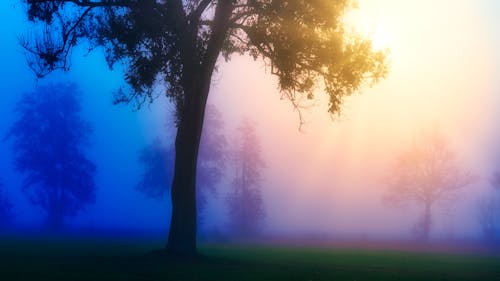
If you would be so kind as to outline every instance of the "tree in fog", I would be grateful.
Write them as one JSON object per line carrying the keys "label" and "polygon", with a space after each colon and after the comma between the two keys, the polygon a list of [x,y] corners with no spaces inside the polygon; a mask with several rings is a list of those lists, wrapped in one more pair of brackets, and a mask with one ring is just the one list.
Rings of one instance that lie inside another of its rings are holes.
{"label": "tree in fog", "polygon": [[139,153],[138,161],[143,165],[143,172],[139,182],[136,184],[136,189],[147,197],[158,200],[163,199],[169,189],[173,174],[173,170],[174,154],[172,150],[157,137],[153,142],[142,149]]}
{"label": "tree in fog", "polygon": [[227,146],[228,144],[224,132],[224,121],[221,112],[213,105],[208,105],[205,112],[204,129],[201,137],[197,168],[197,177],[196,196],[198,211],[203,210],[206,205],[208,196],[217,194],[216,188],[224,176],[228,154]]}
{"label": "tree in fog", "polygon": [[499,234],[500,228],[500,172],[496,172],[491,179],[490,183],[493,188],[493,192],[490,196],[486,196],[480,199],[478,203],[478,213],[479,223],[485,240],[490,242],[495,241],[500,238]]}
{"label": "tree in fog", "polygon": [[384,199],[389,205],[398,206],[405,206],[410,203],[415,203],[422,209],[420,217],[414,227],[414,233],[419,240],[428,241],[431,228],[433,222],[432,215],[434,207],[448,207],[453,201],[457,200],[458,191],[474,182],[475,178],[472,174],[462,168],[456,158],[455,153],[451,150],[447,141],[443,136],[436,132],[423,136],[400,154],[390,174],[386,179],[388,190]]}
{"label": "tree in fog", "polygon": [[195,187],[198,151],[205,109],[213,75],[220,57],[229,60],[233,54],[246,54],[266,62],[273,75],[277,76],[282,96],[288,97],[297,109],[302,99],[314,99],[313,92],[318,84],[323,87],[328,99],[328,111],[333,114],[340,111],[343,100],[364,85],[375,83],[386,75],[386,56],[384,51],[375,51],[370,41],[359,36],[344,26],[344,15],[356,5],[350,0],[340,1],[196,0],[170,0],[166,1],[144,0],[97,0],[93,1],[75,0],[23,0],[27,5],[28,19],[34,23],[40,33],[33,32],[21,42],[26,51],[30,67],[41,77],[56,69],[69,69],[72,48],[81,43],[90,44],[90,50],[102,46],[109,66],[122,62],[125,67],[125,78],[132,90],[129,94],[120,95],[116,101],[141,103],[152,100],[156,96],[153,90],[158,83],[164,84],[165,95],[176,104],[177,132],[175,146],[174,178],[171,186],[172,208],[172,218],[167,249],[173,252],[191,255],[196,253],[196,192]]}
{"label": "tree in fog", "polygon": [[479,222],[483,236],[483,240],[490,242],[496,240],[497,237],[499,213],[499,207],[497,198],[484,197],[479,200],[478,205],[478,216]]}
{"label": "tree in fog", "polygon": [[1,179],[0,180],[0,229],[4,228],[5,227],[11,222],[12,218],[12,205],[5,192],[4,186]]}
{"label": "tree in fog", "polygon": [[248,120],[244,120],[238,130],[238,137],[235,148],[233,152],[234,166],[234,175],[231,186],[231,189],[226,199],[228,210],[229,227],[234,236],[247,238],[257,233],[261,230],[265,214],[261,191],[263,180],[262,172],[265,167],[265,163],[262,158],[260,144],[254,125]]}
{"label": "tree in fog", "polygon": [[89,123],[82,119],[81,114],[80,92],[74,84],[67,83],[41,86],[32,92],[23,95],[17,105],[16,110],[18,117],[6,137],[13,140],[14,163],[16,170],[24,175],[23,189],[33,204],[41,207],[46,213],[48,226],[53,229],[61,228],[65,218],[76,215],[82,208],[95,201],[95,189],[94,178],[96,167],[86,156],[84,150],[89,144],[89,137],[92,131]]}
{"label": "tree in fog", "polygon": [[490,181],[491,186],[500,194],[500,172],[495,172],[492,177]]}
{"label": "tree in fog", "polygon": [[[221,114],[217,108],[213,105],[208,105],[204,122],[204,128],[200,143],[197,174],[197,196],[196,198],[197,208],[199,212],[204,210],[207,202],[207,199],[210,194],[215,195],[217,192],[216,188],[223,176],[227,154],[226,150],[227,142],[224,133],[224,122]],[[153,143],[145,147],[139,154],[139,160],[144,169],[140,180],[136,187],[138,191],[150,198],[162,200],[168,192],[173,178],[173,169],[175,152],[173,147],[163,143],[158,137]],[[202,215],[198,213],[198,222],[201,223]]]}

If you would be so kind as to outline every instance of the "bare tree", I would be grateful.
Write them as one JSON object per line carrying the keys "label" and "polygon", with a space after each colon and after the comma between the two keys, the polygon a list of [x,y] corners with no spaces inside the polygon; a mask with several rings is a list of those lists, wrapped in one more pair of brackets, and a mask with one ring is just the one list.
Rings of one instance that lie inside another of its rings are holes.
{"label": "bare tree", "polygon": [[244,120],[242,124],[238,129],[238,139],[237,146],[234,151],[234,159],[235,163],[234,176],[232,183],[232,189],[226,198],[228,207],[229,226],[233,234],[241,238],[245,238],[257,234],[261,229],[265,213],[262,200],[261,187],[263,181],[262,170],[265,166],[264,162],[261,155],[259,140],[256,134],[254,125],[248,120]]}
{"label": "bare tree", "polygon": [[420,217],[414,227],[414,233],[419,240],[428,241],[432,223],[432,212],[434,207],[439,204],[442,207],[446,207],[457,199],[457,192],[461,189],[473,183],[476,179],[471,173],[461,168],[457,160],[446,139],[437,132],[426,135],[401,153],[385,182],[389,186],[383,201],[392,206],[405,206],[409,203],[415,203],[422,207],[422,212]]}

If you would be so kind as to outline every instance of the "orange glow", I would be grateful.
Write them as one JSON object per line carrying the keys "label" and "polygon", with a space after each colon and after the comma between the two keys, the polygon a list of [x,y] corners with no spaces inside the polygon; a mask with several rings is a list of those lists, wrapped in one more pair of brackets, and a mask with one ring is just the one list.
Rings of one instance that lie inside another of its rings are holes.
{"label": "orange glow", "polygon": [[[370,225],[376,233],[390,233],[395,229],[404,231],[413,220],[405,224],[387,225],[388,218],[397,218],[398,212],[387,210],[381,205],[380,198],[384,188],[378,181],[388,169],[398,152],[424,129],[438,126],[449,139],[459,158],[473,171],[489,173],[489,163],[484,146],[490,136],[491,116],[495,102],[496,57],[492,29],[483,18],[483,11],[475,1],[438,1],[360,0],[358,9],[347,16],[346,21],[363,35],[371,38],[375,49],[388,49],[390,53],[390,72],[388,78],[371,88],[364,88],[361,94],[346,99],[342,114],[333,122],[327,112],[325,100],[318,101],[317,105],[304,111],[306,123],[302,132],[298,132],[298,115],[286,101],[280,101],[275,81],[261,64],[245,57],[237,57],[223,66],[215,81],[210,99],[223,110],[229,126],[235,126],[243,116],[251,116],[260,126],[259,131],[268,163],[269,182],[266,191],[271,199],[282,203],[269,204],[269,214],[276,223],[273,227],[280,229],[292,228],[296,225],[314,224],[311,219],[302,215],[306,209],[327,212],[317,228],[325,230],[344,229],[361,232]],[[471,212],[463,217],[472,223],[475,218]],[[478,184],[477,191],[488,184],[483,181]],[[319,91],[316,96],[326,96]]]}

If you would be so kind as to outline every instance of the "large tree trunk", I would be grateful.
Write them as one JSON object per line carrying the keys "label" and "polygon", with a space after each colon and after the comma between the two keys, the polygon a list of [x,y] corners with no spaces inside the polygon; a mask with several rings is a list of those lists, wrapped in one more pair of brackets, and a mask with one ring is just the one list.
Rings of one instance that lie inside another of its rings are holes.
{"label": "large tree trunk", "polygon": [[196,204],[196,173],[198,153],[206,103],[208,96],[213,71],[229,27],[229,21],[233,7],[233,1],[218,1],[215,11],[212,33],[203,57],[198,57],[197,42],[198,30],[184,30],[182,51],[183,69],[182,85],[184,92],[183,104],[177,110],[180,117],[176,139],[176,152],[174,172],[174,177],[171,190],[172,208],[172,216],[167,247],[168,252],[181,255],[196,255],[196,223],[197,219]]}
{"label": "large tree trunk", "polygon": [[183,109],[180,116],[175,144],[175,159],[174,176],[171,190],[172,212],[168,242],[166,247],[168,252],[179,255],[190,256],[196,255],[196,224],[197,220],[196,199],[196,174],[198,153],[204,117],[205,107],[210,85],[210,78],[202,79],[193,75],[191,82],[189,87],[185,87],[185,101]]}

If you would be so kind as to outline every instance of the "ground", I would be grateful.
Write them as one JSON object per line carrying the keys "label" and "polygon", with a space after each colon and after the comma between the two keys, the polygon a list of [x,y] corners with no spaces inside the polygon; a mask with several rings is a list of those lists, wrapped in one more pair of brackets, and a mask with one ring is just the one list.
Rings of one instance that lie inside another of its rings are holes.
{"label": "ground", "polygon": [[289,246],[218,244],[200,244],[201,257],[196,259],[179,259],[153,253],[151,249],[158,248],[159,241],[127,238],[119,239],[74,239],[42,238],[32,239],[12,238],[0,238],[0,280],[179,280],[183,281],[198,280],[235,280],[239,281],[252,280],[300,280],[304,281],[325,280],[500,280],[500,256],[490,253],[462,253],[452,252],[440,253],[407,249],[395,249],[385,250],[378,248],[358,249],[354,247],[300,246]]}

